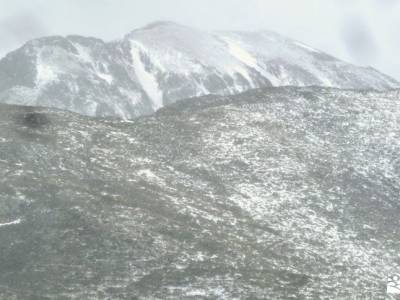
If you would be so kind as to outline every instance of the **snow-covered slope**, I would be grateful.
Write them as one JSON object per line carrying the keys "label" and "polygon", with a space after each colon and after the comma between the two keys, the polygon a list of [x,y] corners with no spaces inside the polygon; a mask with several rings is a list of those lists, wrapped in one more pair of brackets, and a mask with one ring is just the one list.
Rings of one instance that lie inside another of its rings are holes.
{"label": "snow-covered slope", "polygon": [[249,91],[235,96],[209,96],[191,99],[163,108],[153,115],[128,122],[87,117],[59,110],[0,105],[0,299],[135,299],[142,300],[189,299],[385,299],[386,277],[399,272],[400,252],[400,130],[400,91],[386,93],[345,91],[337,89],[280,87]]}
{"label": "snow-covered slope", "polygon": [[48,106],[66,109],[86,115],[107,115],[128,118],[150,113],[166,105],[181,99],[208,94],[233,94],[259,87],[292,85],[297,86],[317,85],[321,86],[356,89],[376,89],[380,90],[399,87],[399,82],[371,68],[358,67],[339,60],[329,55],[296,41],[288,39],[272,32],[206,32],[169,22],[158,22],[133,31],[120,40],[109,43],[96,39],[76,36],[60,37],[49,37],[31,41],[19,49],[7,55],[0,63],[0,102]]}

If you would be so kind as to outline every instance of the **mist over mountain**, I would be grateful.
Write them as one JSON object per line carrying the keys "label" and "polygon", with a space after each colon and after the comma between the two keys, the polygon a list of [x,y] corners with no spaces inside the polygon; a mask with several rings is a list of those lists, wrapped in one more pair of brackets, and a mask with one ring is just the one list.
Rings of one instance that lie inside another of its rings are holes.
{"label": "mist over mountain", "polygon": [[384,299],[387,275],[396,273],[399,262],[400,166],[398,156],[400,149],[400,92],[347,91],[313,87],[281,87],[250,91],[234,96],[209,96],[184,100],[161,109],[155,114],[127,122],[113,119],[91,118],[64,111],[46,108],[0,105],[0,298],[9,299]]}
{"label": "mist over mountain", "polygon": [[162,107],[178,100],[209,94],[230,95],[256,88],[274,86],[320,86],[350,89],[373,89],[382,90],[400,87],[398,82],[372,68],[365,68],[349,64],[297,41],[289,39],[269,31],[251,32],[237,32],[227,31],[207,32],[170,22],[156,22],[127,34],[123,39],[107,43],[99,39],[76,36],[63,37],[59,36],[47,37],[30,41],[20,48],[10,53],[0,61],[0,102],[4,103],[54,107],[90,116],[114,116],[127,119],[150,114]]}

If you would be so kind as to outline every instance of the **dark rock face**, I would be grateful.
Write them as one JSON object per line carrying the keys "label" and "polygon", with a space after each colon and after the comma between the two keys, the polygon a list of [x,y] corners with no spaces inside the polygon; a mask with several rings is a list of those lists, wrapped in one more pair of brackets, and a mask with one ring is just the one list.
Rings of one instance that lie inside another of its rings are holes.
{"label": "dark rock face", "polygon": [[306,45],[271,32],[204,32],[184,26],[168,22],[158,22],[146,27],[133,31],[121,40],[107,43],[95,38],[75,36],[53,36],[30,41],[0,61],[0,103],[53,107],[91,116],[110,116],[128,119],[150,114],[162,107],[183,99],[209,94],[230,95],[256,88],[275,86],[320,86],[359,89],[373,89],[382,90],[400,87],[397,81],[371,68],[365,68],[351,65]]}
{"label": "dark rock face", "polygon": [[46,125],[50,122],[46,115],[42,113],[38,113],[34,111],[30,112],[27,112],[22,114],[18,116],[21,125],[34,129],[39,129]]}
{"label": "dark rock face", "polygon": [[[22,107],[1,105],[0,117],[0,299],[364,299],[385,299],[386,276],[399,272],[400,189],[398,155],[400,148],[400,93],[396,91],[386,93],[345,91],[319,88],[270,88],[228,97],[210,96],[182,101],[151,116],[139,118],[132,122],[91,118],[45,108],[35,108],[27,113]],[[26,116],[24,123],[14,116]],[[37,135],[32,139],[26,132]]]}

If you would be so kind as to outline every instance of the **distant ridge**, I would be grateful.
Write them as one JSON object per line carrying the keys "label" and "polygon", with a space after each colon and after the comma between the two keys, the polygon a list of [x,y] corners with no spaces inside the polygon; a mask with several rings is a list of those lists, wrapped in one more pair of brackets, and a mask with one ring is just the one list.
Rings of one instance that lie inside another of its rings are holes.
{"label": "distant ridge", "polygon": [[55,107],[91,116],[115,116],[127,119],[152,113],[162,107],[181,99],[210,94],[229,95],[256,88],[272,86],[320,86],[353,89],[370,89],[383,90],[400,87],[399,83],[392,78],[372,68],[359,67],[345,62],[302,43],[269,31],[251,32],[221,31],[207,32],[166,21],[160,21],[132,31],[119,41],[107,42],[94,38],[71,35],[66,37],[56,36],[42,38],[30,41],[20,48],[10,53],[0,61],[0,103]]}

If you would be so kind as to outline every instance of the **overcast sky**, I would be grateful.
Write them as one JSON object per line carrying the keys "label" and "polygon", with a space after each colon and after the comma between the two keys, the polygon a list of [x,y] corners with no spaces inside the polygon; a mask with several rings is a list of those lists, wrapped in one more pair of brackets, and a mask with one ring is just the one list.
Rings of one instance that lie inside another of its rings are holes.
{"label": "overcast sky", "polygon": [[372,66],[400,80],[400,59],[399,55],[400,45],[400,0],[0,0],[0,56],[20,46],[29,39],[46,35],[55,35],[78,34],[99,37],[106,40],[118,39],[131,30],[157,20],[169,20],[203,29],[225,29],[250,30],[269,29],[304,42],[314,47],[356,64]]}

